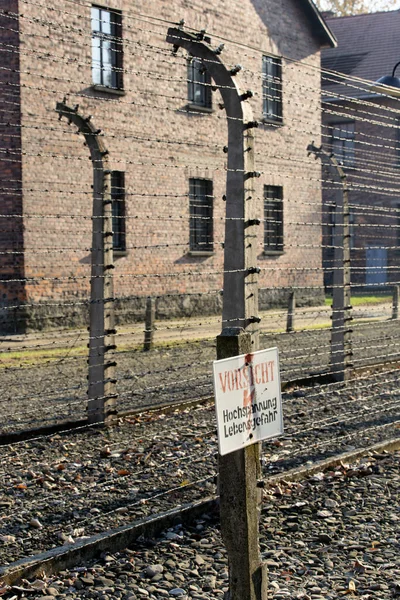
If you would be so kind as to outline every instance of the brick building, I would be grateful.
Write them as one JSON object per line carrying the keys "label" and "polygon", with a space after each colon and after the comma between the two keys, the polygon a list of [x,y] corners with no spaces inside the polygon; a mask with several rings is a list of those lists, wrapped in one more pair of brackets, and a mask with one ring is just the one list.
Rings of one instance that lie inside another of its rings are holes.
{"label": "brick building", "polygon": [[[400,281],[399,257],[400,189],[398,181],[399,163],[399,100],[380,90],[376,91],[373,83],[383,76],[392,73],[393,68],[400,59],[400,47],[398,39],[398,29],[400,25],[400,10],[342,17],[327,16],[326,22],[338,40],[338,48],[324,49],[322,53],[322,85],[324,105],[323,122],[323,140],[326,151],[333,153],[342,164],[347,177],[349,192],[351,235],[351,280],[354,285],[384,289],[386,284]],[[325,177],[327,182],[323,193],[325,222],[324,233],[324,261],[326,285],[331,285],[333,260],[332,238],[334,205],[343,189],[332,169],[325,169]]]}
{"label": "brick building", "polygon": [[204,66],[179,51],[175,57],[165,40],[168,27],[184,18],[186,27],[209,32],[215,48],[224,42],[223,59],[229,67],[241,63],[240,85],[255,92],[250,105],[259,124],[256,135],[256,169],[262,174],[255,183],[261,226],[258,234],[261,298],[263,306],[284,300],[291,286],[301,289],[306,302],[319,302],[323,295],[321,252],[321,187],[317,163],[307,159],[306,148],[311,139],[320,139],[320,49],[336,42],[311,0],[236,0],[190,5],[184,0],[160,1],[104,0],[98,3],[70,0],[61,4],[51,0],[4,0],[0,12],[0,47],[4,66],[0,73],[1,146],[0,163],[2,293],[1,308],[3,326],[18,329],[21,323],[36,327],[78,323],[85,321],[89,289],[93,168],[81,135],[55,112],[56,103],[64,100],[101,129],[112,171],[115,284],[119,321],[142,317],[145,296],[156,295],[158,316],[220,310],[223,260],[224,195],[226,175],[226,116]]}

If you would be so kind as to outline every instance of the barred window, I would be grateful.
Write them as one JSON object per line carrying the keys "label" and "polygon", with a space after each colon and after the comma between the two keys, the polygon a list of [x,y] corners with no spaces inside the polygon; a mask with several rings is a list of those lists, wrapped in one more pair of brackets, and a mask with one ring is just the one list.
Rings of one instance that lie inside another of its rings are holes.
{"label": "barred window", "polygon": [[339,163],[348,167],[354,166],[355,158],[355,129],[354,122],[345,122],[341,123],[332,124],[332,138],[331,142],[332,146],[332,152]]}
{"label": "barred window", "polygon": [[207,108],[212,108],[211,83],[211,78],[209,73],[206,69],[203,62],[197,58],[192,58],[188,64],[188,99],[190,103],[196,106]]}
{"label": "barred window", "polygon": [[91,10],[92,46],[92,78],[94,84],[117,89],[123,89],[122,66],[122,13],[119,11],[103,9],[94,5]]}
{"label": "barred window", "polygon": [[263,104],[263,114],[265,119],[269,121],[282,122],[282,63],[281,58],[269,56],[263,56],[262,61]]}
{"label": "barred window", "polygon": [[125,172],[113,171],[111,175],[111,189],[112,211],[113,246],[113,249],[119,251],[125,251],[126,249],[125,209]]}
{"label": "barred window", "polygon": [[213,184],[211,180],[193,178],[189,180],[190,223],[190,241],[189,246],[191,251],[200,251],[211,252],[213,249]]}
{"label": "barred window", "polygon": [[264,252],[282,252],[284,247],[283,228],[283,188],[279,186],[264,186]]}

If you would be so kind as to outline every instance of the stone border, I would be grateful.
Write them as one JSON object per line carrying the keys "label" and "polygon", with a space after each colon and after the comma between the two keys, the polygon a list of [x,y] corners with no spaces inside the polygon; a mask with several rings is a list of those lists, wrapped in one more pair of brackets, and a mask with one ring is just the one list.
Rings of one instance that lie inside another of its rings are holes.
{"label": "stone border", "polygon": [[[76,565],[94,558],[104,551],[117,551],[122,550],[132,544],[141,536],[154,537],[167,528],[179,523],[188,524],[198,517],[205,513],[215,511],[218,507],[218,497],[214,496],[193,503],[189,503],[155,516],[149,516],[142,520],[104,532],[68,546],[58,547],[37,555],[19,560],[5,567],[0,567],[0,580],[9,585],[17,584],[21,579],[27,579],[43,573],[49,575]],[[265,488],[283,481],[293,481],[300,480],[343,462],[353,461],[363,457],[372,452],[393,451],[400,449],[400,438],[394,438],[384,442],[380,442],[368,447],[346,452],[317,462],[307,467],[298,467],[277,475],[268,477],[263,482]]]}
{"label": "stone border", "polygon": [[214,497],[180,506],[155,516],[153,515],[124,526],[100,533],[70,545],[54,548],[50,550],[33,556],[21,559],[5,567],[0,567],[0,580],[7,585],[14,585],[23,579],[27,579],[44,573],[48,575],[55,573],[96,557],[103,551],[119,551],[129,546],[141,536],[154,537],[162,531],[179,523],[189,523],[206,512],[210,512],[216,508],[218,500]]}

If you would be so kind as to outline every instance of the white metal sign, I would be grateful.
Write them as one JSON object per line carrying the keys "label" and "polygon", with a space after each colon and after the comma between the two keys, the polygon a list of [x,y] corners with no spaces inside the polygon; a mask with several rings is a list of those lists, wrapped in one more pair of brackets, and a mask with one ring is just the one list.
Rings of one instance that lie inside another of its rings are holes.
{"label": "white metal sign", "polygon": [[219,448],[220,455],[224,455],[265,439],[278,436],[283,433],[283,421],[278,348],[272,348],[240,356],[214,361],[213,366]]}

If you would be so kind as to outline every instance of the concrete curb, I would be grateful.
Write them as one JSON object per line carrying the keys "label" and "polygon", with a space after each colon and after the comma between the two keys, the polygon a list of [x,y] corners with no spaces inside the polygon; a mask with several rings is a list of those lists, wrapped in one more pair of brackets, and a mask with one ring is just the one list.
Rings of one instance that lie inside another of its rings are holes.
{"label": "concrete curb", "polygon": [[210,512],[217,507],[217,501],[215,497],[181,506],[156,516],[152,515],[142,520],[104,532],[67,546],[58,547],[30,557],[21,559],[5,567],[0,567],[0,580],[8,585],[16,584],[22,579],[28,579],[43,573],[49,575],[82,563],[98,556],[103,551],[117,551],[128,547],[141,536],[154,537],[162,531],[179,523],[189,523],[206,512]]}

